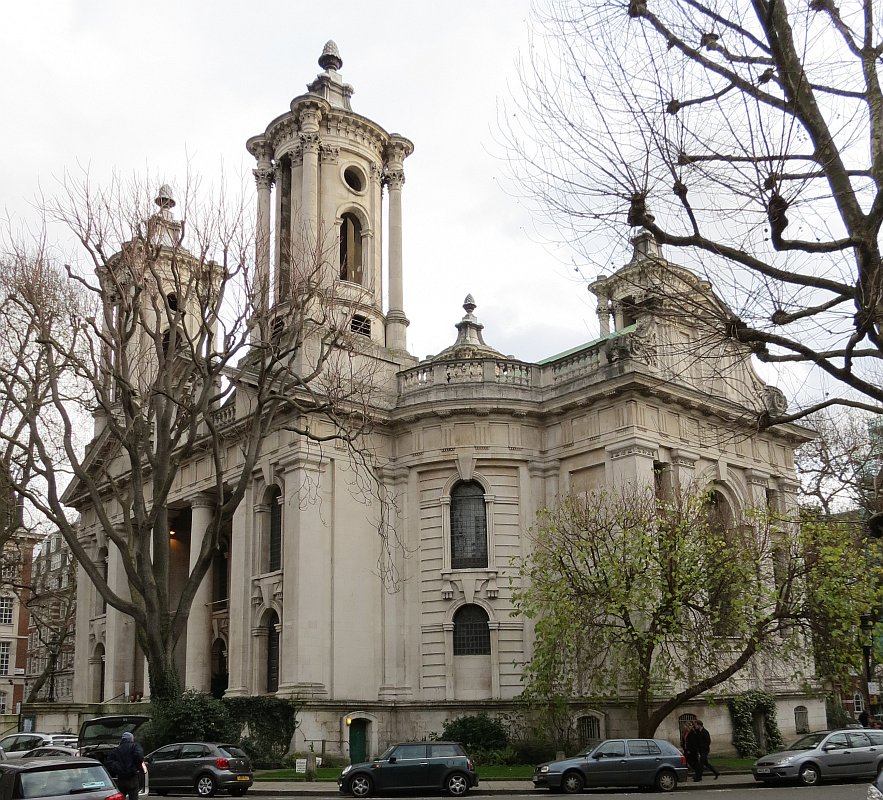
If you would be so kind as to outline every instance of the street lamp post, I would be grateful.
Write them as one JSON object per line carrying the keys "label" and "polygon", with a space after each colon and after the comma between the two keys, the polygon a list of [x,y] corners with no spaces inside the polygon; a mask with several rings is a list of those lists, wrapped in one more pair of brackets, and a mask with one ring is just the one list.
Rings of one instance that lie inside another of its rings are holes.
{"label": "street lamp post", "polygon": [[49,641],[49,665],[48,688],[48,696],[47,698],[49,702],[55,702],[55,677],[57,661],[58,638],[56,634],[52,634]]}

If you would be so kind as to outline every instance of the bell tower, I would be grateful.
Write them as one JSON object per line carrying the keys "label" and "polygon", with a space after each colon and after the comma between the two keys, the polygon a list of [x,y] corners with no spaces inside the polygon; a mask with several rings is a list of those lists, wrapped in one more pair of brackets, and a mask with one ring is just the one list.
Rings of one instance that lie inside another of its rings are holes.
{"label": "bell tower", "polygon": [[[258,199],[257,283],[260,310],[273,310],[277,324],[284,324],[299,278],[321,262],[322,290],[347,312],[350,330],[392,350],[405,352],[407,319],[403,307],[402,223],[403,162],[414,149],[410,140],[393,133],[351,110],[352,87],[341,79],[342,60],[334,41],[327,42],[318,63],[323,71],[307,87],[307,93],[292,99],[289,111],[270,122],[264,133],[248,139],[247,148],[256,160],[255,175]],[[383,313],[383,187],[388,193],[388,223],[387,264],[389,308]]]}

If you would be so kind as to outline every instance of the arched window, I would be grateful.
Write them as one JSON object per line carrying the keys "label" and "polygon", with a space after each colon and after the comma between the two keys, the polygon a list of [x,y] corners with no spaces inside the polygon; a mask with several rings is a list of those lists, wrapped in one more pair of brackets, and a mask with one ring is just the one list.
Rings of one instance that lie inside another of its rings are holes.
{"label": "arched window", "polygon": [[808,711],[807,707],[801,705],[794,708],[795,728],[795,732],[799,734],[810,732],[808,717]]}
{"label": "arched window", "polygon": [[226,540],[222,540],[215,551],[213,558],[212,574],[213,578],[213,610],[218,611],[226,608],[229,595],[229,572],[228,567],[229,545]]}
{"label": "arched window", "polygon": [[340,279],[356,283],[362,283],[362,227],[358,219],[352,214],[347,213],[342,216],[340,228]]}
{"label": "arched window", "polygon": [[282,536],[282,493],[280,487],[272,487],[269,492],[270,519],[269,524],[268,551],[268,571],[273,571],[281,569]]}
{"label": "arched window", "polygon": [[853,699],[853,705],[855,713],[861,713],[864,709],[864,699],[861,693],[855,692]]}
{"label": "arched window", "polygon": [[488,568],[487,517],[483,487],[475,481],[457,483],[451,491],[450,518],[451,544],[451,565],[452,569]]}
{"label": "arched window", "polygon": [[688,722],[690,723],[695,722],[697,718],[695,714],[689,713],[684,713],[678,717],[679,737],[682,747],[684,746],[685,732],[685,728]]}
{"label": "arched window", "polygon": [[454,627],[453,636],[453,656],[480,655],[490,655],[490,634],[487,614],[481,607],[474,605],[465,605],[456,611],[453,618]]}
{"label": "arched window", "polygon": [[279,621],[278,616],[275,612],[271,612],[268,616],[266,625],[267,633],[266,689],[267,693],[274,693],[278,690],[279,682],[279,670],[280,644],[278,626]]}
{"label": "arched window", "polygon": [[591,715],[587,715],[578,718],[577,723],[577,730],[580,747],[584,747],[591,742],[602,739],[601,735],[600,720],[596,717]]}

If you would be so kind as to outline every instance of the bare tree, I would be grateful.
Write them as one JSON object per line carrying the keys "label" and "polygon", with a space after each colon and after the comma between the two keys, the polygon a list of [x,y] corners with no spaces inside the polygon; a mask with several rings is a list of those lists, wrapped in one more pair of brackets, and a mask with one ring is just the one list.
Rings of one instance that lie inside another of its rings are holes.
{"label": "bare tree", "polygon": [[804,390],[799,410],[771,409],[756,414],[761,428],[839,403],[879,412],[883,394],[880,365],[883,288],[879,235],[883,212],[883,101],[878,72],[883,46],[880,11],[871,0],[861,3],[712,0],[546,0],[536,11],[536,35],[522,71],[525,94],[506,114],[502,127],[520,182],[579,256],[605,269],[611,256],[611,236],[641,226],[678,255],[673,258],[709,276],[728,301],[715,321],[719,336],[747,343],[759,359],[795,375]]}
{"label": "bare tree", "polygon": [[[243,206],[227,197],[205,198],[191,182],[183,191],[179,220],[170,189],[162,187],[151,213],[150,196],[143,183],[116,180],[105,190],[68,178],[59,197],[45,205],[46,220],[74,234],[75,251],[64,254],[43,235],[35,242],[8,241],[0,272],[0,328],[9,331],[0,359],[0,386],[6,405],[0,439],[19,475],[14,488],[62,533],[75,557],[106,602],[134,620],[138,641],[148,661],[151,697],[172,698],[181,691],[172,652],[186,625],[192,601],[211,563],[221,533],[244,496],[265,439],[272,430],[288,430],[309,449],[334,440],[349,447],[363,490],[371,491],[372,454],[364,439],[370,431],[375,369],[350,332],[351,307],[334,294],[333,269],[322,246],[302,246],[291,253],[283,285],[274,287],[281,302],[268,309],[269,280],[255,265],[268,257],[256,251],[253,224]],[[198,457],[211,465],[211,519],[199,552],[179,593],[170,593],[170,499],[182,484],[182,467]],[[113,589],[93,550],[69,517],[71,506],[86,513],[82,526],[118,554],[128,584],[126,592]],[[94,438],[82,435],[95,419]]]}
{"label": "bare tree", "polygon": [[803,502],[817,508],[825,518],[844,511],[857,511],[860,521],[875,510],[875,490],[880,454],[869,432],[869,425],[877,418],[865,412],[847,409],[834,414],[829,410],[816,412],[806,419],[817,432],[816,438],[804,444],[796,451],[795,464],[800,481]]}

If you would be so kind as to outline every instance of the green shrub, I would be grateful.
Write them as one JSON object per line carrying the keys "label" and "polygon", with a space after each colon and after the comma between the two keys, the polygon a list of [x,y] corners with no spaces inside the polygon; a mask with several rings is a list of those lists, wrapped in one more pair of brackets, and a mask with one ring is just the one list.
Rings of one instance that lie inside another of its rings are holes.
{"label": "green shrub", "polygon": [[139,739],[146,752],[168,743],[179,741],[239,742],[241,726],[230,714],[224,702],[206,693],[187,690],[177,700],[164,702],[154,700],[151,705],[152,720],[139,731]]}
{"label": "green shrub", "polygon": [[287,752],[297,724],[297,715],[300,705],[296,700],[267,696],[226,698],[223,702],[231,714],[245,734],[241,740],[242,747],[248,752],[256,768],[275,768],[279,766]]}
{"label": "green shrub", "polygon": [[537,764],[554,759],[558,749],[555,742],[546,739],[530,738],[523,740],[513,742],[511,746],[515,760],[511,763],[520,764]]}
{"label": "green shrub", "polygon": [[448,720],[444,724],[441,739],[460,742],[477,764],[491,764],[510,763],[499,759],[504,756],[513,757],[508,747],[509,741],[507,726],[501,718],[492,718],[483,712],[477,715],[460,717],[452,721]]}

